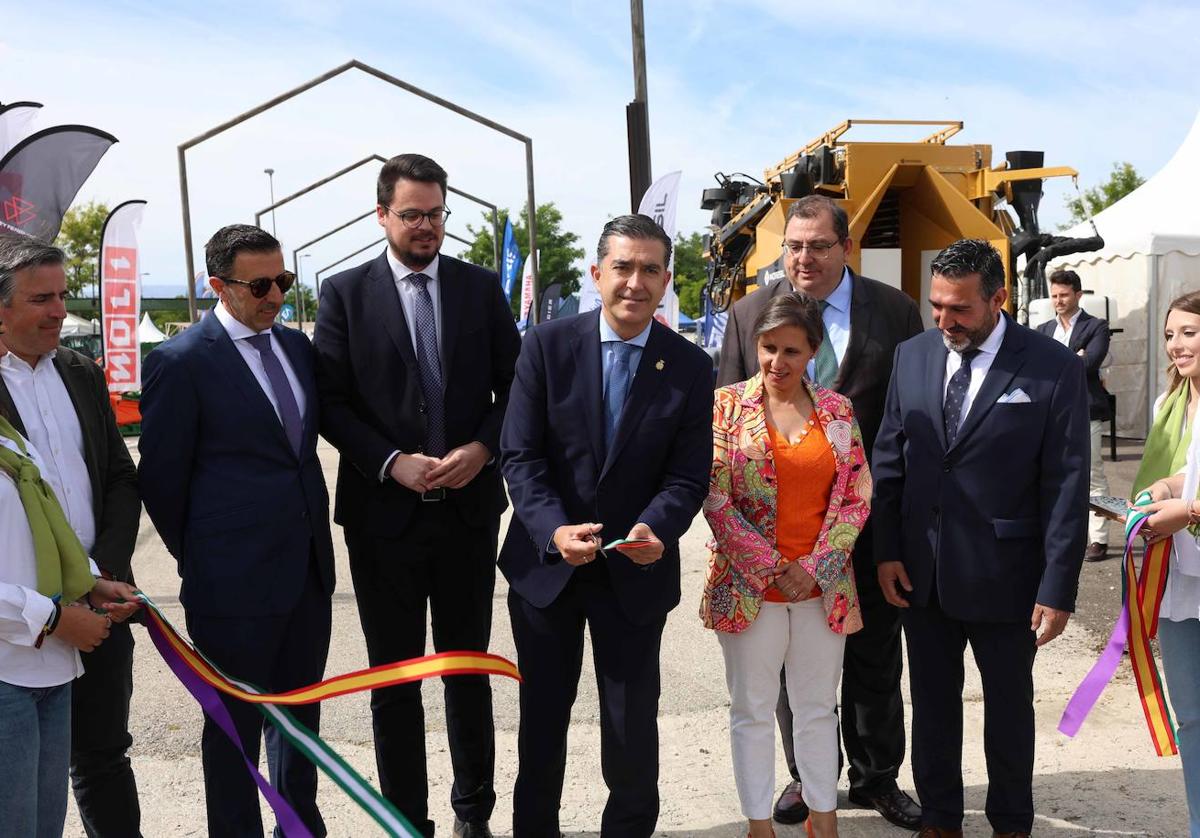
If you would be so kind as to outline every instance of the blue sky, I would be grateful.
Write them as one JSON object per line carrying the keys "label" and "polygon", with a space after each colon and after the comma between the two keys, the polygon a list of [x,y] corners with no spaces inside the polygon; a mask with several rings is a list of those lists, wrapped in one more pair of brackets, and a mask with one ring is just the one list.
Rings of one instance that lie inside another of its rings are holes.
{"label": "blue sky", "polygon": [[[32,99],[46,104],[39,126],[79,121],[109,130],[120,139],[80,194],[80,199],[147,199],[142,268],[150,285],[183,284],[184,265],[176,161],[177,144],[350,58],[359,59],[533,137],[539,202],[554,201],[590,251],[604,219],[629,209],[624,109],[633,92],[627,2],[397,3],[292,0],[288,2],[22,3],[0,0],[0,101]],[[961,141],[992,143],[994,160],[1012,148],[1042,149],[1048,165],[1075,166],[1085,187],[1104,179],[1114,161],[1129,160],[1147,177],[1167,162],[1200,109],[1200,6],[1194,3],[849,3],[822,5],[770,0],[682,3],[646,0],[651,141],[655,174],[684,170],[679,229],[699,230],[708,222],[698,200],[716,170],[756,174],[845,118],[962,119]],[[454,185],[506,207],[524,202],[524,147],[359,74],[339,78],[188,153],[196,246],[222,224],[248,220],[269,201],[265,167],[274,167],[277,198],[366,155],[420,151],[446,166]],[[286,251],[371,208],[374,172],[364,169],[280,211],[275,220]],[[314,247],[304,266],[306,275],[381,236],[368,219]],[[1067,180],[1047,184],[1042,220],[1050,228],[1065,219],[1062,196],[1073,188]],[[449,230],[460,235],[480,220],[474,206],[457,200]]]}

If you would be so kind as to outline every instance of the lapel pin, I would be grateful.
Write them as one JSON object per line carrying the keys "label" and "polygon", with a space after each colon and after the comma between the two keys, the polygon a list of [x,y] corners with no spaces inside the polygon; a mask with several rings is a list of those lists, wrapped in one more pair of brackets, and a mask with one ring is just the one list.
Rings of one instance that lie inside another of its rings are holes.
{"label": "lapel pin", "polygon": [[663,360],[659,359],[655,365],[656,370],[661,371],[665,368],[665,364]]}

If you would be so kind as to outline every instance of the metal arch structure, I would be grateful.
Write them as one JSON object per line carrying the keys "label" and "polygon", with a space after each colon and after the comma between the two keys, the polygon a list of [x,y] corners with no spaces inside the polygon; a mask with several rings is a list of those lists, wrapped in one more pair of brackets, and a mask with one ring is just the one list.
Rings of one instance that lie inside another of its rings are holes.
{"label": "metal arch structure", "polygon": [[[386,237],[381,237],[325,266],[317,270],[313,276],[316,287],[319,295],[319,285],[321,275],[333,268],[362,253],[387,241]],[[451,238],[469,247],[473,242],[448,232],[444,234],[446,238]]]}
{"label": "metal arch structure", "polygon": [[[355,170],[374,161],[385,162],[388,158],[378,154],[373,154],[358,161],[312,183],[256,212],[254,225],[260,227],[263,216],[294,200],[314,191]],[[500,232],[498,226],[498,207],[494,204],[465,191],[448,184],[447,190],[481,205],[490,210],[493,226],[494,256],[497,272],[500,265]],[[450,236],[459,240],[457,236]]]}
{"label": "metal arch structure", "polygon": [[226,131],[348,71],[357,70],[518,141],[525,145],[530,248],[529,259],[536,294],[538,283],[536,206],[534,185],[532,139],[525,135],[360,61],[351,60],[236,116],[181,144],[177,148],[183,229],[188,281],[188,304],[190,321],[195,322],[197,318],[195,291],[193,278],[195,271],[195,255],[192,237],[186,156],[188,150]]}

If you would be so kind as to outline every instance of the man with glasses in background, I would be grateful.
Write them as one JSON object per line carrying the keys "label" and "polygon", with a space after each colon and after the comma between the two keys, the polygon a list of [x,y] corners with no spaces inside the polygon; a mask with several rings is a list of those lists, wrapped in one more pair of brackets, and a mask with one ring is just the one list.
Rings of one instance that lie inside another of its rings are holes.
{"label": "man with glasses in background", "polygon": [[[329,278],[322,284],[315,336],[323,434],[340,452],[334,520],[343,527],[361,622],[372,667],[426,654],[426,608],[430,608],[434,650],[487,651],[490,639],[499,519],[507,504],[497,463],[500,431],[521,341],[496,273],[439,253],[445,235],[447,174],[435,161],[414,153],[388,159],[377,178],[377,217],[389,244],[375,259]],[[451,793],[455,836],[490,836],[488,822],[494,806],[494,736],[491,689],[486,676],[461,675],[444,678],[448,738],[455,779]],[[434,835],[434,822],[429,818],[424,715],[419,682],[375,690],[371,700],[376,756],[382,793],[425,835]]]}
{"label": "man with glasses in background", "polygon": [[[145,507],[170,553],[177,559],[187,629],[196,646],[225,673],[271,692],[287,691],[322,680],[329,646],[334,569],[326,487],[316,449],[319,412],[312,344],[303,334],[274,323],[295,275],[285,270],[279,242],[260,228],[239,224],[221,228],[205,246],[209,284],[220,299],[212,314],[150,353],[144,363],[139,484]],[[237,748],[206,715],[201,745],[210,836],[261,836],[263,832],[257,788]],[[315,765],[269,724],[256,706],[223,697],[250,762],[257,764],[264,725],[271,780],[315,837],[327,834],[316,804],[317,779]],[[320,704],[291,707],[298,722],[319,733]]]}
{"label": "man with glasses in background", "polygon": [[[811,195],[795,201],[787,211],[781,259],[787,281],[778,280],[736,302],[728,319],[717,380],[718,387],[747,379],[759,369],[753,324],[774,297],[795,290],[820,300],[826,337],[808,369],[809,378],[850,398],[869,453],[881,422],[896,345],[924,330],[916,303],[900,290],[853,272],[846,264],[853,250],[846,211],[826,196]],[[874,809],[896,826],[916,830],[920,825],[920,808],[896,783],[905,750],[903,705],[900,688],[902,661],[899,611],[883,598],[874,567],[870,520],[859,537],[852,557],[865,629],[848,637],[844,655],[840,725],[849,767],[850,801]],[[780,823],[801,823],[808,815],[794,755],[792,716],[782,683],[777,716],[792,782],[783,790],[773,814]]]}

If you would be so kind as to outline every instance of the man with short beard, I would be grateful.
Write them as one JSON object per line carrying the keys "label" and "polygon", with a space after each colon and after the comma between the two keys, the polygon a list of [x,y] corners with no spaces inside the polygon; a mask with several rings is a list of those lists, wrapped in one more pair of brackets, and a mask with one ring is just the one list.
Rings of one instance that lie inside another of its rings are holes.
{"label": "man with short beard", "polygon": [[887,599],[901,609],[908,653],[913,712],[913,775],[923,807],[921,838],[958,838],[963,835],[962,728],[963,655],[968,642],[982,677],[985,715],[984,746],[990,782],[985,810],[996,836],[1029,836],[1033,820],[1032,780],[1034,751],[1033,666],[1035,650],[1061,634],[1074,607],[1085,538],[1088,478],[1087,401],[1083,366],[1065,346],[1016,323],[1002,310],[1007,298],[1001,255],[985,240],[959,240],[933,260],[930,301],[937,327],[899,345],[872,464],[875,491],[872,508],[879,582]]}

